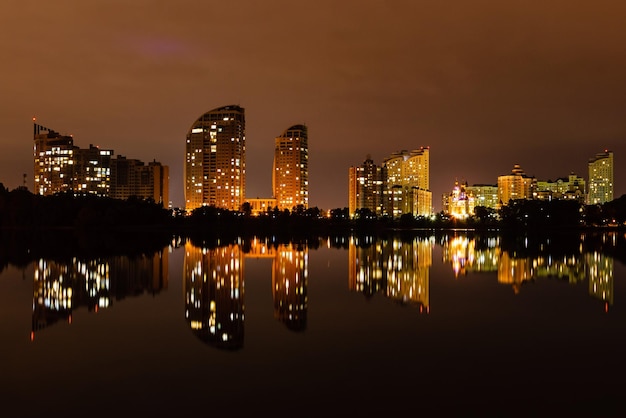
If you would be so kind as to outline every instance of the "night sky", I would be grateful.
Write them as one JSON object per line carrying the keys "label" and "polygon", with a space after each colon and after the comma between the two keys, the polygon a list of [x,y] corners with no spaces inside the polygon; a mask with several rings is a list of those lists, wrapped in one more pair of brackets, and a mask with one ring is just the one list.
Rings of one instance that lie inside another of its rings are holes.
{"label": "night sky", "polygon": [[327,209],[348,206],[348,167],[361,164],[368,155],[378,164],[393,152],[430,146],[430,183],[435,211],[441,210],[441,194],[450,192],[455,182],[497,184],[497,176],[510,173],[515,163],[540,180],[566,177],[572,172],[587,179],[587,159],[606,149],[614,151],[615,198],[626,193],[626,68],[626,2],[619,0],[522,1],[328,0],[149,1],[145,0],[2,0],[0,9],[0,182],[10,189],[20,186],[26,173],[28,187],[33,190],[32,117],[44,126],[74,137],[75,145],[85,149],[91,144],[146,162],[156,160],[170,167],[170,196],[174,206],[183,206],[183,168],[186,132],[201,114],[218,107],[235,104],[246,108],[246,197],[270,197],[274,138],[294,123],[309,126],[309,205]]}

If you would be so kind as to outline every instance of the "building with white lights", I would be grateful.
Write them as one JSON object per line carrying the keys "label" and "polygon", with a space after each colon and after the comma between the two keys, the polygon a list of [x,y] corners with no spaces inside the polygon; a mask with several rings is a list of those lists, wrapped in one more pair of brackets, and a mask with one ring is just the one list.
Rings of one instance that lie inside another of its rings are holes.
{"label": "building with white lights", "polygon": [[471,186],[467,185],[465,187],[465,192],[472,195],[474,198],[474,207],[484,207],[492,209],[496,209],[498,206],[498,186],[494,184],[475,184]]}
{"label": "building with white lights", "polygon": [[589,159],[588,164],[588,172],[589,178],[587,198],[587,204],[602,204],[614,200],[613,165],[613,152],[606,150],[604,152],[596,154],[593,158]]}
{"label": "building with white lights", "polygon": [[74,145],[73,136],[62,135],[55,131],[34,123],[34,193],[46,196],[64,192],[71,192],[79,194],[94,194],[100,196],[108,196],[110,191],[110,163],[113,151],[104,149],[91,145],[86,149],[82,149]]}
{"label": "building with white lights", "polygon": [[584,179],[572,173],[567,177],[558,178],[554,181],[550,180],[545,181],[537,180],[536,199],[543,200],[575,200],[584,204],[586,199],[586,183]]}
{"label": "building with white lights", "polygon": [[169,168],[155,161],[145,165],[142,161],[126,159],[122,156],[114,157],[114,151],[89,144],[89,148],[82,149],[75,145],[72,136],[63,135],[35,123],[34,128],[34,193],[42,195],[51,195],[63,192],[71,192],[75,194],[91,194],[119,199],[126,199],[132,196],[144,199],[151,199],[166,206],[169,204]]}

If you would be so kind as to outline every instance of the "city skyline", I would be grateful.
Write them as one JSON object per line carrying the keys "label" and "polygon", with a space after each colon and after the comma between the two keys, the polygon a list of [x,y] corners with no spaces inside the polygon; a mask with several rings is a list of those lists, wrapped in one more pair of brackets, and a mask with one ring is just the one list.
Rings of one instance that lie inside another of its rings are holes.
{"label": "city skyline", "polygon": [[[30,124],[33,116],[83,145],[94,144],[145,161],[157,160],[170,167],[170,196],[174,206],[183,207],[184,136],[197,116],[224,104],[238,104],[246,109],[246,198],[271,196],[274,141],[286,127],[300,122],[309,129],[309,206],[327,209],[348,206],[348,168],[362,163],[368,154],[378,164],[391,153],[427,146],[430,150],[430,184],[435,212],[441,209],[440,195],[450,192],[456,181],[472,184],[494,184],[517,163],[536,179],[555,179],[573,173],[586,179],[588,159],[608,148],[615,154],[615,199],[626,194],[626,118],[622,115],[626,104],[626,27],[623,23],[626,6],[613,1],[583,2],[454,2],[446,5],[419,1],[318,2],[309,6],[286,1],[211,5],[191,0],[173,6],[139,1],[128,4],[66,0],[60,3],[18,2],[3,5],[0,22],[3,57],[0,126],[0,182],[10,189],[33,182]],[[206,16],[238,15],[237,25],[220,20],[207,24]],[[35,22],[56,22],[53,27]]]}

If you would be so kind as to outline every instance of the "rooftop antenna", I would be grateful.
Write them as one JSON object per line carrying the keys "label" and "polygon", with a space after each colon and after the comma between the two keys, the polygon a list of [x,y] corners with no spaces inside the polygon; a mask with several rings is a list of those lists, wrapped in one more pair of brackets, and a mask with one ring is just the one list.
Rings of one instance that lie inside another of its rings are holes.
{"label": "rooftop antenna", "polygon": [[23,186],[26,190],[27,188],[27,175],[25,172],[23,175]]}

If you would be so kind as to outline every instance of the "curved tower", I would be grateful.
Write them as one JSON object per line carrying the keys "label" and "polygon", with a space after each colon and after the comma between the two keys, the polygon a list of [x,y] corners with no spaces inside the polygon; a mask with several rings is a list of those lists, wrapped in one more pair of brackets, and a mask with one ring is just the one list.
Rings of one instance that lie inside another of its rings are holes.
{"label": "curved tower", "polygon": [[277,205],[280,210],[286,209],[290,210],[300,205],[307,209],[308,204],[308,134],[306,125],[294,125],[283,132],[283,134],[275,139],[275,151],[274,155],[272,180],[273,186],[273,196],[277,201]]}
{"label": "curved tower", "polygon": [[186,136],[186,150],[184,170],[185,193],[185,210],[190,211],[202,206],[213,206],[225,209],[238,211],[245,198],[245,109],[235,104],[214,109],[204,114],[193,123]]}

